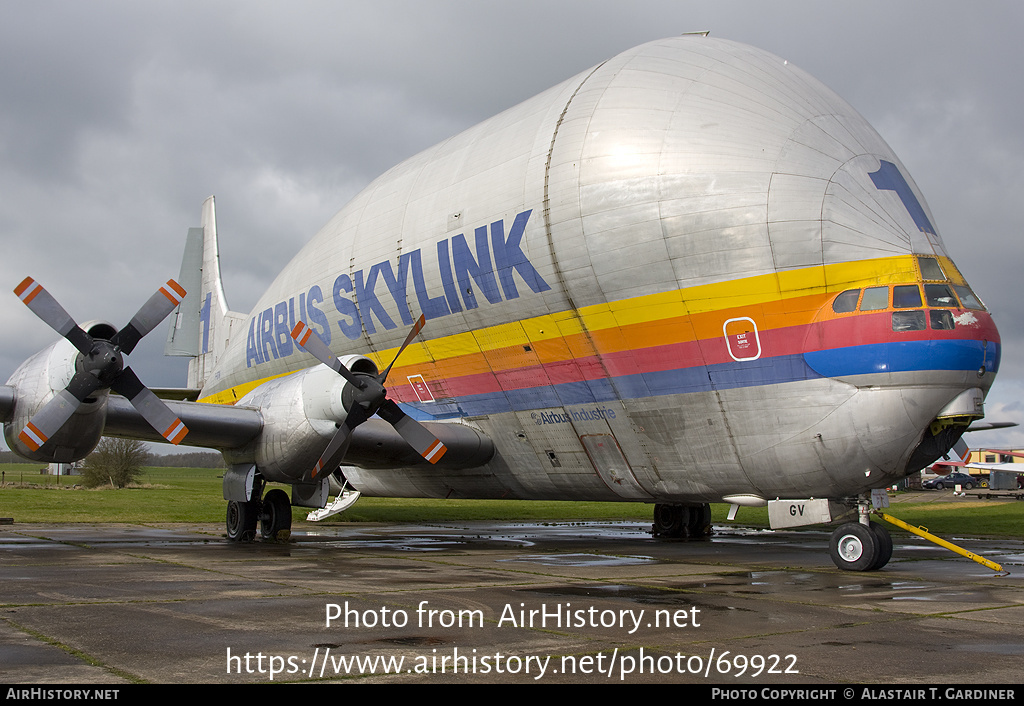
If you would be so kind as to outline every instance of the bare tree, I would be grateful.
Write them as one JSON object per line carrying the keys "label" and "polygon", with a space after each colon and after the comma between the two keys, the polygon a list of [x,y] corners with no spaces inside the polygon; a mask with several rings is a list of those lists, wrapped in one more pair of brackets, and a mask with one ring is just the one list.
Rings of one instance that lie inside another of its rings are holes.
{"label": "bare tree", "polygon": [[83,484],[87,487],[95,487],[108,483],[117,488],[122,488],[129,484],[138,480],[142,473],[142,467],[146,464],[150,457],[142,442],[129,439],[103,438],[93,453],[87,457],[82,472]]}

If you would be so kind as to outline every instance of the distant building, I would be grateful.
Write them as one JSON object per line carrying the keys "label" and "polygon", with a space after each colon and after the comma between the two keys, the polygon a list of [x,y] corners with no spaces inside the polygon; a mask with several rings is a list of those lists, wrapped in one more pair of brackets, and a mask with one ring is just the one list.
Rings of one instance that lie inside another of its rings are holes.
{"label": "distant building", "polygon": [[47,470],[47,475],[53,475],[57,476],[68,475],[80,475],[80,470],[82,465],[82,461],[70,463],[50,463]]}
{"label": "distant building", "polygon": [[982,448],[971,451],[967,461],[971,463],[1012,463],[1020,465],[1023,472],[1024,470],[1024,450],[1018,449],[1003,449],[995,450]]}

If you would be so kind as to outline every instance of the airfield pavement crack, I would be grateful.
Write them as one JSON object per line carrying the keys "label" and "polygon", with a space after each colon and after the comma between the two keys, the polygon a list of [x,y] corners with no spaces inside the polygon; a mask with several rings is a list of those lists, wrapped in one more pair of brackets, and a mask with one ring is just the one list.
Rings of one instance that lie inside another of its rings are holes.
{"label": "airfield pavement crack", "polygon": [[11,627],[29,636],[46,644],[57,648],[91,666],[100,668],[112,675],[132,683],[143,684],[149,683],[149,681],[136,674],[131,673],[108,664],[80,650],[58,640],[3,616],[0,616],[1,620]]}

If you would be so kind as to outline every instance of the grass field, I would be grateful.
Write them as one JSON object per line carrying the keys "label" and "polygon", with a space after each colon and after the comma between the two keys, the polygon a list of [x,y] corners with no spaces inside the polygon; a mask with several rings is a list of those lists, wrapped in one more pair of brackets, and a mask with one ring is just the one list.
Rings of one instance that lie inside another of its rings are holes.
{"label": "grass field", "polygon": [[[0,489],[0,517],[13,517],[16,523],[43,522],[120,522],[146,524],[181,523],[223,523],[226,511],[221,488],[222,469],[146,468],[140,488],[84,490],[73,486],[80,480],[75,476],[55,477],[38,475],[38,464],[12,464],[0,466],[4,481]],[[627,503],[363,498],[344,515],[331,518],[325,522],[386,522],[390,523],[469,520],[542,521],[624,520],[651,522],[652,505],[641,503]],[[915,526],[924,526],[940,536],[978,536],[1024,538],[1024,502],[959,499],[953,502],[895,503],[889,513]],[[764,527],[768,525],[766,508],[741,508],[736,524]],[[727,505],[712,505],[714,523],[726,523]],[[307,510],[299,508],[292,510],[297,527],[304,523]],[[904,531],[890,526],[895,535]]]}

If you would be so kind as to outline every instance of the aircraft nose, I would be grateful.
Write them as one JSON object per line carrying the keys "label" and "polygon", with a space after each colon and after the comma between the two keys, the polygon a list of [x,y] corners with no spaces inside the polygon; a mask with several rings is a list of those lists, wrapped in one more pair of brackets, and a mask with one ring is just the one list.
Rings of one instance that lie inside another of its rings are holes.
{"label": "aircraft nose", "polygon": [[[984,416],[983,400],[999,369],[1001,350],[1000,336],[991,316],[965,285],[956,285],[956,279],[942,283],[912,282],[897,274],[892,277],[904,283],[882,285],[876,280],[864,287],[846,290],[829,301],[820,311],[816,337],[808,339],[804,360],[815,373],[856,387],[857,413],[850,418],[859,438],[869,440],[864,451],[894,479],[932,463],[948,451],[972,422]],[[906,256],[907,261],[926,259]]]}

